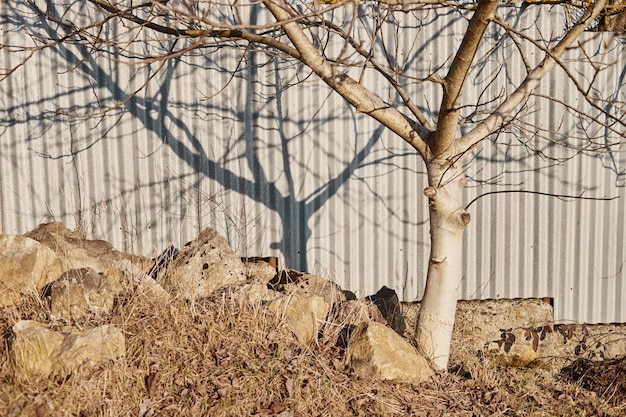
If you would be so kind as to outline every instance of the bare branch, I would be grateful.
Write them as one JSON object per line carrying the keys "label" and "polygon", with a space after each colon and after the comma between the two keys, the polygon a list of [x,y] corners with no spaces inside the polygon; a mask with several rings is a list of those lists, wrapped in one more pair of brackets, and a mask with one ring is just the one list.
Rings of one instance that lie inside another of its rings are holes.
{"label": "bare branch", "polygon": [[[415,104],[412,100],[408,92],[396,79],[396,75],[387,69],[377,60],[373,56],[371,52],[364,49],[360,43],[343,30],[340,26],[328,21],[322,21],[315,25],[323,25],[343,38],[362,56],[371,64],[373,68],[377,71],[391,84],[403,101],[403,102],[424,128],[432,132],[434,128],[423,113]],[[423,132],[423,137],[430,132]]]}
{"label": "bare branch", "polygon": [[337,71],[335,67],[321,55],[317,49],[306,36],[301,27],[295,21],[289,21],[292,17],[286,4],[278,0],[263,0],[268,9],[282,25],[284,31],[300,54],[300,60],[315,72],[320,78],[354,107],[357,111],[368,115],[385,125],[412,146],[422,155],[426,155],[426,144],[423,135],[427,132],[416,123],[412,121],[354,80],[345,73]]}
{"label": "bare branch", "polygon": [[[606,103],[606,99],[599,98],[591,96],[589,91],[593,85],[593,79],[589,84],[587,88],[584,88],[568,67],[566,63],[560,57],[555,55],[551,50],[522,32],[515,29],[508,25],[497,17],[494,21],[503,28],[510,34],[513,41],[517,46],[517,42],[513,34],[518,36],[529,42],[555,60],[558,65],[565,73],[573,85],[590,105],[601,113],[606,113],[603,107]],[[626,121],[608,114],[606,116],[625,127],[626,127]],[[528,71],[528,66],[525,55],[521,51],[520,47],[517,47]],[[585,55],[588,62],[595,66],[585,50],[581,47],[582,50]],[[601,71],[596,68],[596,74]]]}
{"label": "bare branch", "polygon": [[603,9],[606,1],[597,1],[591,8],[590,7],[577,24],[570,29],[538,66],[529,72],[526,78],[515,91],[494,110],[490,116],[489,116],[461,138],[457,139],[461,148],[465,148],[470,147],[489,135],[502,127],[510,120],[510,116],[517,107],[526,100],[541,81],[558,63],[557,58],[561,57],[565,52],[578,38],[589,24],[592,21],[598,16]]}
{"label": "bare branch", "polygon": [[458,128],[459,119],[457,106],[465,80],[471,67],[480,42],[488,25],[495,15],[499,0],[485,0],[480,2],[470,21],[464,37],[447,74],[444,80],[443,89],[443,96],[438,119],[436,139],[430,144],[433,155],[436,156],[451,147],[452,142],[455,138]]}
{"label": "bare branch", "polygon": [[485,193],[478,196],[469,202],[465,207],[466,210],[475,202],[479,199],[486,196],[496,194],[513,193],[517,193],[532,194],[552,197],[557,198],[564,201],[579,200],[606,201],[611,201],[619,198],[619,196],[611,197],[584,197],[582,194],[578,195],[567,195],[548,193],[536,191],[518,190],[502,190],[498,191],[494,191]]}
{"label": "bare branch", "polygon": [[112,14],[135,23],[141,26],[155,31],[160,33],[187,38],[209,38],[232,39],[239,39],[266,45],[278,50],[297,59],[301,59],[297,50],[288,46],[272,37],[256,34],[240,29],[181,29],[169,27],[145,20],[127,11],[118,9],[107,2],[103,0],[88,0]]}

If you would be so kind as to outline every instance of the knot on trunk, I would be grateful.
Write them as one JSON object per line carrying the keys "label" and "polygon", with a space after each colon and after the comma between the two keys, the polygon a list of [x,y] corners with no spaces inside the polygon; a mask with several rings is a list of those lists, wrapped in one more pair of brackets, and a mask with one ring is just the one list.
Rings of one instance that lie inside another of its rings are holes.
{"label": "knot on trunk", "polygon": [[463,208],[459,208],[449,217],[449,221],[454,225],[463,229],[470,223],[471,217],[469,213]]}
{"label": "knot on trunk", "polygon": [[437,192],[436,188],[432,187],[428,186],[430,187],[426,187],[423,192],[426,197],[432,200],[435,196],[436,196]]}

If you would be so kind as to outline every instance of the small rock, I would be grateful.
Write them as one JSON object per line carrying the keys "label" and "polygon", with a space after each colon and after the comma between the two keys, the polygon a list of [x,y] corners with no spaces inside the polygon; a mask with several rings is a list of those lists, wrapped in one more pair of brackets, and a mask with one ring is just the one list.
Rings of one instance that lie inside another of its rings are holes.
{"label": "small rock", "polygon": [[12,333],[9,338],[10,342],[9,354],[15,367],[15,375],[27,379],[32,376],[38,376],[45,377],[52,373],[53,369],[53,363],[51,359],[52,353],[63,343],[64,337],[62,334],[48,329],[36,321],[28,320],[20,320],[12,328]]}
{"label": "small rock", "polygon": [[125,339],[122,331],[111,325],[104,325],[102,326],[80,332],[74,332],[64,337],[62,344],[55,349],[50,356],[53,363],[53,374],[63,377],[70,374],[82,365],[94,366],[109,360],[117,361],[126,355]]}
{"label": "small rock", "polygon": [[20,295],[30,292],[38,292],[45,286],[59,277],[65,271],[61,261],[52,250],[38,242],[27,237],[16,235],[0,235],[0,307],[12,305],[19,303]]}
{"label": "small rock", "polygon": [[51,312],[50,316],[52,320],[64,319],[68,321],[81,319],[92,314],[107,314],[112,311],[115,297],[113,289],[105,275],[97,272],[90,268],[81,268],[64,272],[59,279],[51,283],[47,292],[50,297]]}
{"label": "small rock", "polygon": [[257,277],[265,283],[267,284],[275,278],[277,274],[277,260],[275,257],[261,258],[254,257],[256,258],[242,258],[245,268],[246,276],[250,278]]}
{"label": "small rock", "polygon": [[251,282],[248,282],[240,286],[239,291],[244,294],[244,297],[249,301],[253,303],[263,302],[270,301],[283,296],[283,295],[279,293],[268,288],[267,284],[261,279],[263,278],[253,277]]}
{"label": "small rock", "polygon": [[385,286],[383,286],[377,293],[366,298],[368,300],[373,302],[386,320],[389,326],[400,335],[404,335],[406,327],[405,321],[402,312],[402,308],[398,297],[395,291]]}
{"label": "small rock", "polygon": [[294,333],[301,344],[306,345],[317,339],[318,334],[328,314],[330,306],[322,297],[315,295],[303,297],[295,296],[286,296],[270,301],[266,306],[284,320],[288,328]]}
{"label": "small rock", "polygon": [[383,324],[375,322],[362,322],[351,334],[346,354],[350,365],[357,375],[368,378],[377,378],[385,380],[394,380],[406,382],[420,383],[430,378],[435,373],[426,360],[420,356],[414,347],[392,329]]}
{"label": "small rock", "polygon": [[26,320],[16,322],[12,329],[12,333],[10,337],[9,354],[15,367],[14,371],[17,378],[29,379],[35,377],[46,377],[50,375],[64,377],[76,370],[82,365],[94,366],[108,360],[116,360],[125,356],[125,340],[122,332],[113,326],[107,325],[80,332],[73,332],[66,336],[62,334],[48,329],[38,322]]}

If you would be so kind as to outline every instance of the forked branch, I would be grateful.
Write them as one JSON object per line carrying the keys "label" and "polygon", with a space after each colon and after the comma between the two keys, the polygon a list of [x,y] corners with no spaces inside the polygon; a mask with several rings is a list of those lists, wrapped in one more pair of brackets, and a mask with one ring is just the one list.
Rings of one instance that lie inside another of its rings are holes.
{"label": "forked branch", "polygon": [[515,109],[525,101],[548,73],[558,64],[558,60],[586,29],[593,20],[597,18],[604,8],[606,1],[601,0],[594,3],[581,18],[548,53],[538,66],[532,69],[516,90],[509,96],[486,118],[458,141],[460,148],[465,149],[471,147],[502,127],[511,120],[510,115],[514,113]]}
{"label": "forked branch", "polygon": [[411,120],[343,72],[339,71],[325,58],[308,38],[298,23],[294,21],[285,2],[278,0],[264,0],[263,3],[281,25],[285,33],[300,54],[300,60],[312,70],[328,85],[339,94],[359,112],[366,114],[380,122],[394,132],[418,151],[422,156],[426,156],[426,146],[424,134],[427,134],[426,130],[417,123]]}

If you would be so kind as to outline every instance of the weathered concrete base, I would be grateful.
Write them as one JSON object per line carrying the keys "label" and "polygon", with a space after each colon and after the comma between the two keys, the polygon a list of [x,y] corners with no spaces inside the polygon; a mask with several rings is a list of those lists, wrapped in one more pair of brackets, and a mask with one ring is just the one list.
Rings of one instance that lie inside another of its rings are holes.
{"label": "weathered concrete base", "polygon": [[[540,367],[555,371],[561,368],[567,360],[582,357],[593,359],[612,358],[626,355],[626,325],[590,325],[579,323],[554,323],[552,306],[538,299],[460,301],[457,306],[456,323],[454,328],[451,349],[451,364],[476,361],[509,367]],[[407,337],[412,338],[419,310],[419,303],[403,303],[403,310],[407,324]]]}

